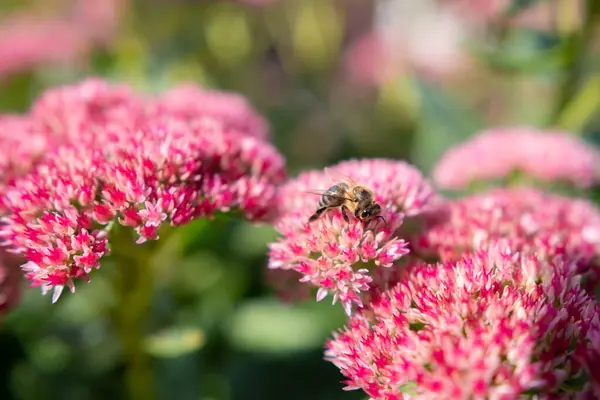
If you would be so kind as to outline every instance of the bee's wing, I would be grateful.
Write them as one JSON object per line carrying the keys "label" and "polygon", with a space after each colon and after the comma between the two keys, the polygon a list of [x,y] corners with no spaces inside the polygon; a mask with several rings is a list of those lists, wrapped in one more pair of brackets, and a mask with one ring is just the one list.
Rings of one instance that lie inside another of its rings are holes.
{"label": "bee's wing", "polygon": [[348,183],[352,186],[355,186],[359,184],[351,177],[339,171],[329,167],[326,167],[324,170],[325,174],[332,183],[335,184],[340,182],[344,182]]}
{"label": "bee's wing", "polygon": [[342,200],[347,200],[351,201],[351,198],[344,196],[339,195],[337,194],[333,194],[329,192],[322,190],[305,190],[304,193],[312,194],[322,196],[326,196]]}

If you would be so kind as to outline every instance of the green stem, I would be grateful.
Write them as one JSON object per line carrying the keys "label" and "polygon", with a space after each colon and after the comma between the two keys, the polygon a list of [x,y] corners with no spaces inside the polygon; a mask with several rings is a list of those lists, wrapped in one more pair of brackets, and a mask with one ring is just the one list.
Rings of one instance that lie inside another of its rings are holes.
{"label": "green stem", "polygon": [[144,348],[144,328],[148,315],[153,289],[153,272],[150,263],[156,243],[150,242],[140,245],[134,244],[134,234],[132,229],[115,225],[111,231],[111,255],[116,262],[117,271],[115,271],[114,287],[117,294],[118,300],[112,315],[123,349],[126,366],[125,377],[125,382],[128,398],[132,400],[151,400],[154,396],[152,369],[150,359]]}
{"label": "green stem", "polygon": [[566,74],[559,90],[557,101],[551,116],[551,124],[554,125],[564,110],[569,104],[577,92],[578,84],[582,75],[588,48],[592,41],[596,23],[600,17],[600,2],[596,0],[588,0],[585,7],[583,23],[581,30],[568,39],[569,62],[566,67],[567,69]]}

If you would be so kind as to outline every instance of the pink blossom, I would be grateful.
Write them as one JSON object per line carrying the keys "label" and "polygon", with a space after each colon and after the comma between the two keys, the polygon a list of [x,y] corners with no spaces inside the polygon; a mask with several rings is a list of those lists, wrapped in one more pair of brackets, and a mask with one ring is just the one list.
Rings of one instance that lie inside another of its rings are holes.
{"label": "pink blossom", "polygon": [[109,252],[108,237],[115,224],[131,227],[138,233],[138,243],[157,238],[162,224],[181,225],[199,217],[209,217],[214,213],[238,209],[251,219],[265,219],[273,208],[275,187],[285,176],[283,158],[269,143],[229,126],[229,122],[205,115],[200,108],[198,116],[188,115],[194,122],[167,113],[157,114],[148,101],[143,100],[124,86],[112,86],[93,78],[79,84],[52,89],[39,98],[28,117],[34,126],[42,126],[47,138],[43,160],[38,162],[32,170],[15,179],[4,190],[3,203],[7,209],[3,234],[12,250],[24,255],[30,261],[22,267],[33,286],[40,286],[46,291],[54,287],[55,300],[66,285],[74,291],[74,278],[89,279],[90,272],[100,266],[100,259]]}
{"label": "pink blossom", "polygon": [[190,124],[194,124],[194,120],[208,116],[221,120],[226,129],[234,129],[262,139],[268,135],[268,127],[266,122],[252,107],[245,98],[240,95],[233,93],[199,89],[193,85],[189,84],[177,87],[164,94],[153,106],[158,115],[166,113],[188,120]]}
{"label": "pink blossom", "polygon": [[92,48],[100,42],[105,43],[115,32],[118,21],[121,0],[105,0],[101,1],[83,0],[72,0],[67,3],[68,10],[46,17],[38,16],[33,13],[23,12],[5,17],[0,21],[0,77],[6,76],[33,69],[45,64],[63,64],[74,63],[82,61]]}
{"label": "pink blossom", "polygon": [[514,128],[496,128],[485,131],[466,142],[448,150],[436,166],[433,174],[434,180],[441,188],[462,189],[474,182],[509,178],[512,173],[518,172],[544,183],[562,181],[581,188],[588,188],[598,180],[599,157],[594,148],[566,132],[537,130],[533,128],[516,127]]}
{"label": "pink blossom", "polygon": [[41,20],[34,18],[15,17],[0,22],[0,77],[14,74],[23,70],[27,70],[42,64],[62,63],[80,60],[88,48],[88,44],[84,37],[76,33],[71,25],[61,20]]}
{"label": "pink blossom", "polygon": [[371,303],[352,316],[345,327],[327,343],[326,358],[335,364],[346,378],[347,390],[362,389],[374,400],[402,399],[406,390],[410,398],[441,399],[491,398],[514,399],[527,390],[538,394],[543,398],[574,395],[582,388],[565,384],[581,377],[591,395],[597,387],[595,348],[600,331],[599,306],[581,287],[573,265],[557,259],[550,262],[512,252],[504,246],[494,245],[457,261],[434,265],[419,263],[404,267],[399,282],[388,290],[373,289]]}
{"label": "pink blossom", "polygon": [[[340,301],[348,314],[353,304],[361,304],[361,293],[368,290],[371,282],[370,270],[376,267],[389,267],[408,252],[407,242],[396,236],[404,218],[418,215],[428,208],[435,198],[433,190],[416,169],[404,162],[379,159],[343,161],[331,168],[329,172],[311,171],[303,173],[282,187],[279,192],[279,205],[280,217],[276,223],[276,228],[283,237],[270,245],[269,268],[297,271],[301,276],[300,280],[318,287],[317,299],[321,300],[329,293],[333,293],[333,302]],[[346,176],[365,186],[373,191],[387,224],[373,220],[368,225],[351,217],[350,223],[345,222],[339,209],[329,210],[314,222],[308,223],[309,217],[316,209],[320,197],[305,191],[318,189],[324,190],[333,185],[337,175],[342,179]]]}
{"label": "pink blossom", "polygon": [[456,259],[463,251],[475,250],[484,244],[502,239],[510,239],[517,250],[534,252],[540,256],[548,256],[561,255],[585,264],[593,262],[600,249],[600,211],[586,200],[548,194],[532,188],[501,188],[487,192],[446,202],[440,209],[440,213],[429,219],[423,232],[417,235],[411,242],[417,253],[438,256],[444,259]]}
{"label": "pink blossom", "polygon": [[443,8],[434,10],[428,2],[402,1],[383,1],[375,2],[373,29],[350,44],[346,57],[346,65],[351,77],[363,85],[382,85],[390,80],[410,72],[432,80],[439,80],[458,76],[464,73],[471,63],[461,44],[465,34],[464,28],[457,17]]}

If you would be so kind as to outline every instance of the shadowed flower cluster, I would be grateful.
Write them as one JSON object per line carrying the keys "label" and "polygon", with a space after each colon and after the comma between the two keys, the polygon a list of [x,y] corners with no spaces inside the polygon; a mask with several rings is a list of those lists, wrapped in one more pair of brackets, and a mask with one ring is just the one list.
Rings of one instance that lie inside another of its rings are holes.
{"label": "shadowed flower cluster", "polygon": [[[176,91],[157,99],[141,97],[124,86],[112,86],[92,78],[76,85],[52,89],[40,97],[28,115],[12,122],[23,126],[11,134],[39,140],[41,152],[31,148],[22,159],[10,161],[16,177],[4,183],[2,197],[6,215],[2,232],[12,250],[24,255],[29,261],[23,267],[29,280],[46,291],[54,287],[55,301],[65,285],[74,290],[74,278],[89,279],[89,273],[99,266],[99,261],[109,250],[107,238],[115,224],[133,228],[138,234],[138,243],[157,238],[161,224],[182,225],[196,218],[239,208],[249,219],[267,219],[275,193],[275,186],[285,177],[283,157],[265,140],[264,123],[240,98],[190,88],[179,98]],[[221,96],[218,103],[211,101],[214,96]],[[232,102],[232,109],[228,110],[228,99]]]}
{"label": "shadowed flower cluster", "polygon": [[328,342],[326,356],[344,373],[348,390],[361,388],[373,399],[401,399],[408,392],[410,398],[443,399],[488,398],[513,399],[526,392],[546,398],[567,397],[582,392],[593,398],[599,395],[594,364],[597,360],[598,335],[600,331],[599,306],[581,287],[573,264],[557,259],[548,261],[512,252],[503,245],[492,245],[460,260],[434,265],[419,263],[404,267],[396,285],[388,289],[373,289],[371,303],[352,316],[346,326]]}
{"label": "shadowed flower cluster", "polygon": [[[367,291],[372,280],[370,270],[376,267],[389,267],[408,252],[407,242],[395,236],[405,218],[422,214],[434,201],[436,195],[417,169],[404,162],[380,159],[367,159],[343,162],[334,166],[327,172],[309,171],[302,174],[282,187],[279,192],[279,206],[280,216],[274,225],[283,237],[270,245],[269,269],[295,270],[302,275],[300,281],[309,283],[319,288],[316,296],[319,301],[332,292],[334,302],[339,300],[349,315],[353,304],[361,305],[361,292]],[[373,220],[367,224],[351,216],[349,224],[344,220],[339,209],[332,209],[310,224],[307,220],[316,210],[320,197],[306,192],[317,190],[323,191],[346,177],[357,182],[373,191],[376,201],[380,204],[386,224]]]}
{"label": "shadowed flower cluster", "polygon": [[564,132],[538,130],[531,128],[496,128],[483,132],[472,139],[447,151],[435,168],[433,175],[434,180],[440,187],[450,189],[464,189],[473,183],[505,179],[517,172],[535,180],[546,183],[561,182],[580,188],[590,187],[598,180],[600,159],[595,149],[578,139]]}

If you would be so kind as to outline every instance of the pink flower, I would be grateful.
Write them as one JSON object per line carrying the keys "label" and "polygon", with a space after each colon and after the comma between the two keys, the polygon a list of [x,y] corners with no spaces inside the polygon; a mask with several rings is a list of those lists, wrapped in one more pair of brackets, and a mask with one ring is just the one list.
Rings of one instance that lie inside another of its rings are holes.
{"label": "pink flower", "polygon": [[61,20],[42,20],[35,18],[14,17],[0,22],[0,78],[9,75],[36,67],[41,64],[48,64],[70,62],[80,60],[87,50],[88,45],[84,37],[76,33],[71,25]]}
{"label": "pink flower", "polygon": [[[416,169],[404,162],[379,159],[346,161],[336,165],[327,173],[315,171],[305,172],[282,187],[279,192],[279,210],[281,216],[276,223],[276,228],[284,237],[270,245],[269,268],[293,270],[301,274],[300,282],[307,282],[318,287],[317,300],[321,300],[329,293],[333,293],[333,302],[340,301],[348,314],[353,304],[362,304],[360,293],[368,290],[371,282],[370,270],[376,267],[389,267],[408,252],[407,242],[397,237],[397,232],[405,217],[412,217],[425,211],[435,197],[433,190]],[[350,223],[346,223],[338,209],[326,211],[317,221],[308,224],[308,219],[316,210],[320,197],[305,191],[318,189],[325,190],[334,184],[337,174],[341,180],[345,175],[373,191],[376,200],[380,205],[387,225],[374,219],[367,225],[351,217]]]}
{"label": "pink flower", "polygon": [[116,30],[118,19],[120,0],[104,0],[99,2],[90,0],[72,0],[67,3],[68,8],[73,9],[48,17],[43,17],[25,12],[9,16],[0,20],[0,78],[20,72],[29,70],[48,64],[68,64],[82,61],[92,48],[100,42],[104,42],[113,35]]}
{"label": "pink flower", "polygon": [[[53,89],[41,96],[28,117],[35,126],[42,126],[47,137],[43,158],[32,170],[15,179],[4,189],[3,202],[8,209],[3,234],[12,249],[26,256],[29,261],[23,268],[33,286],[41,286],[46,291],[54,287],[55,301],[65,285],[74,290],[74,278],[89,279],[90,271],[99,267],[101,258],[109,252],[108,237],[114,224],[131,227],[138,233],[138,243],[157,238],[161,224],[181,225],[200,217],[209,217],[214,213],[238,209],[251,219],[265,219],[274,207],[275,186],[285,177],[284,160],[269,143],[229,126],[229,121],[207,116],[199,109],[199,116],[189,115],[193,123],[166,112],[159,114],[146,102],[122,86],[111,86],[99,80],[88,80],[79,84]],[[15,133],[27,135],[27,131]]]}
{"label": "pink flower", "polygon": [[600,213],[596,207],[585,200],[549,194],[530,188],[504,188],[447,202],[440,209],[440,213],[429,219],[423,232],[411,241],[417,253],[436,256],[446,259],[456,259],[464,251],[475,250],[487,243],[502,239],[510,239],[516,250],[532,252],[540,256],[548,256],[561,255],[585,265],[592,264],[600,249]]}
{"label": "pink flower", "polygon": [[447,151],[435,168],[433,175],[435,181],[440,187],[450,189],[462,189],[475,182],[509,178],[512,173],[517,172],[545,183],[563,181],[580,188],[591,187],[598,179],[599,156],[591,146],[565,132],[537,130],[533,128],[517,127],[515,128],[500,128],[484,131],[472,139]]}
{"label": "pink flower", "polygon": [[201,90],[194,86],[190,84],[177,87],[167,92],[153,105],[155,113],[159,115],[166,113],[188,120],[191,125],[197,120],[207,116],[219,119],[224,124],[226,129],[230,128],[241,132],[245,132],[249,135],[264,139],[268,136],[268,127],[266,122],[251,106],[243,96],[234,93],[220,92],[209,90]]}
{"label": "pink flower", "polygon": [[459,18],[443,8],[432,11],[431,6],[423,2],[391,1],[374,2],[374,18],[372,31],[364,34],[350,44],[346,57],[346,65],[351,77],[363,85],[380,85],[409,72],[431,80],[440,80],[459,76],[471,67],[471,63],[461,44],[466,32]]}
{"label": "pink flower", "polygon": [[326,358],[335,364],[346,378],[347,389],[362,389],[374,400],[402,399],[406,391],[410,398],[439,399],[493,398],[512,399],[529,390],[545,398],[576,394],[582,388],[565,385],[570,381],[582,379],[591,394],[596,381],[594,351],[600,331],[599,306],[580,286],[579,279],[574,272],[575,266],[557,259],[550,262],[512,252],[503,246],[495,245],[455,262],[433,265],[419,263],[405,267],[399,282],[389,290],[373,290],[371,303],[352,316],[345,327],[327,343]]}

